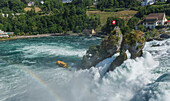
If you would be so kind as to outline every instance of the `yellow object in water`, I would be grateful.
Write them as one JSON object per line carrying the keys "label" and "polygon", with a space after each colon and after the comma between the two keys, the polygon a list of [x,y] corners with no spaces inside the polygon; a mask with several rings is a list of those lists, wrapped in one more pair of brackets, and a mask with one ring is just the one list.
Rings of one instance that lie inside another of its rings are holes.
{"label": "yellow object in water", "polygon": [[62,67],[68,68],[67,64],[61,61],[58,61],[55,63]]}

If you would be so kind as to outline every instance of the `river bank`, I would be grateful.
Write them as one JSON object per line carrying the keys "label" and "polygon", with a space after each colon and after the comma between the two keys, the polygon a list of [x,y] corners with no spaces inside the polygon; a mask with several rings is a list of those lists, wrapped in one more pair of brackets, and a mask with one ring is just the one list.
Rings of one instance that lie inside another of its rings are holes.
{"label": "river bank", "polygon": [[44,37],[57,36],[82,36],[95,37],[99,37],[103,38],[107,36],[108,35],[91,34],[88,34],[88,35],[80,33],[73,33],[69,34],[59,33],[54,33],[52,34],[44,34],[30,35],[16,36],[11,36],[8,38],[1,38],[0,41],[4,41],[18,39],[31,38],[40,37]]}
{"label": "river bank", "polygon": [[16,36],[11,36],[8,38],[4,38],[0,39],[0,41],[12,40],[17,39],[29,38],[42,37],[56,36],[78,36],[82,34],[78,33],[70,34],[59,33],[55,33],[53,34],[44,34],[30,35]]}

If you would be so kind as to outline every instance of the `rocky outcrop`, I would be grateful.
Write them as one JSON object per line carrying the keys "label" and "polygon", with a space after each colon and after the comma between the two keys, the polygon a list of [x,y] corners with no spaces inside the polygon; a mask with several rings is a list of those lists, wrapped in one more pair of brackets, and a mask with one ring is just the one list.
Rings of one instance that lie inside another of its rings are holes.
{"label": "rocky outcrop", "polygon": [[129,50],[129,51],[131,54],[131,59],[136,59],[134,58],[138,57],[142,55],[142,50],[144,46],[145,41],[144,34],[144,33],[138,30],[134,30],[124,36],[124,40],[122,46],[122,48],[121,49],[125,51],[128,50]]}
{"label": "rocky outcrop", "polygon": [[83,57],[82,64],[83,69],[89,68],[96,65],[96,64],[105,59],[112,56],[114,54],[118,52],[119,50],[120,52],[121,45],[123,38],[123,36],[121,32],[119,27],[115,27],[111,34],[109,36],[102,40],[101,45],[94,46],[90,46],[90,47],[85,56]]}
{"label": "rocky outcrop", "polygon": [[116,27],[112,33],[107,38],[103,39],[100,45],[96,46],[90,46],[90,47],[85,56],[83,57],[82,66],[85,70],[85,68],[89,68],[96,65],[97,64],[101,61],[105,59],[114,55],[115,53],[120,52],[120,54],[111,64],[108,70],[109,71],[114,70],[116,67],[121,65],[127,58],[127,56],[126,51],[128,50],[131,54],[131,59],[135,59],[137,57],[142,56],[142,50],[144,46],[145,39],[144,37],[144,33],[140,31],[136,30],[134,30],[127,34],[123,36],[119,28],[120,27]]}
{"label": "rocky outcrop", "polygon": [[125,51],[122,51],[120,55],[111,63],[110,68],[106,71],[113,71],[116,67],[121,65],[127,58],[127,53],[126,55]]}
{"label": "rocky outcrop", "polygon": [[162,34],[161,33],[160,38],[166,39],[170,38],[170,33],[164,33],[166,34]]}

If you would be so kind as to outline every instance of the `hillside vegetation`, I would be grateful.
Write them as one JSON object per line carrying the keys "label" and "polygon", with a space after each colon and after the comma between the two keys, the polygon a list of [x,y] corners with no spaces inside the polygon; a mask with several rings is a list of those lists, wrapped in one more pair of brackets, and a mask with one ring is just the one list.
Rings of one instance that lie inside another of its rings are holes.
{"label": "hillside vegetation", "polygon": [[[92,16],[94,17],[88,17],[86,14],[86,9],[85,9],[88,4],[88,0],[84,0],[80,2],[78,1],[74,1],[71,3],[62,3],[61,1],[53,0],[45,0],[43,5],[37,2],[34,4],[37,6],[27,7],[27,4],[28,0],[26,3],[21,0],[1,0],[0,5],[0,29],[7,32],[13,32],[17,35],[34,34],[56,33],[64,33],[68,31],[71,31],[75,33],[81,33],[85,28],[90,29],[94,29],[100,24],[99,20],[100,21],[98,17]],[[37,11],[42,11],[43,12],[39,12]]]}
{"label": "hillside vegetation", "polygon": [[125,20],[126,21],[127,21],[135,15],[138,11],[132,10],[127,10],[116,12],[109,12],[101,11],[97,10],[99,11],[88,11],[85,13],[89,16],[99,15],[100,17],[100,21],[102,26],[106,24],[107,18],[110,17],[116,16]]}

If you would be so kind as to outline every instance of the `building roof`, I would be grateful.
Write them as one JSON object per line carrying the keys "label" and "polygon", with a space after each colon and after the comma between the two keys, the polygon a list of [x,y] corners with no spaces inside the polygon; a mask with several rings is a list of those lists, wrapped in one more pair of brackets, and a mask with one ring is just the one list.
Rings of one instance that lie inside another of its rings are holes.
{"label": "building roof", "polygon": [[151,13],[144,19],[157,18],[159,19],[157,20],[162,20],[164,16],[165,13]]}
{"label": "building roof", "polygon": [[157,22],[159,20],[163,20],[165,13],[150,13],[146,18],[145,16],[144,22],[153,23]]}

